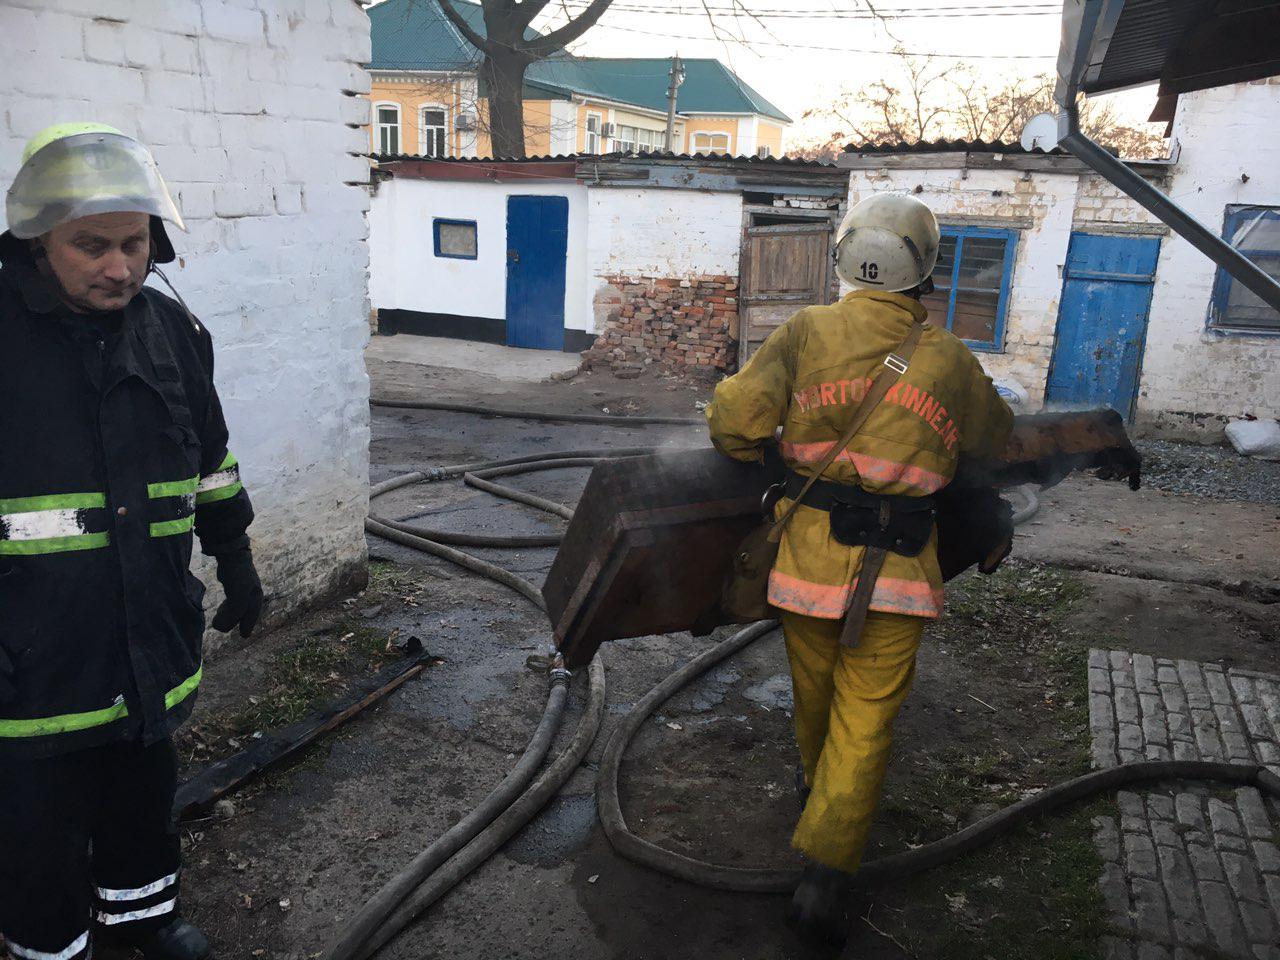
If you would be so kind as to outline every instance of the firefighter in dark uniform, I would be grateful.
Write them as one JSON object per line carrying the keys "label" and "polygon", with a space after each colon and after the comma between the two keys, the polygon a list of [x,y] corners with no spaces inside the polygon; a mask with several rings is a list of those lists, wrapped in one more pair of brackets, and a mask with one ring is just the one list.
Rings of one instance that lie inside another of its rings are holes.
{"label": "firefighter in dark uniform", "polygon": [[213,383],[211,336],[180,302],[142,285],[151,270],[175,257],[162,220],[186,229],[147,149],[103,124],[70,124],[48,129],[29,142],[6,202],[8,230],[0,238],[0,518],[0,932],[16,960],[84,960],[97,944],[138,948],[148,960],[194,960],[212,955],[207,938],[179,915],[180,844],[171,813],[176,784],[175,730],[191,713],[200,681],[204,587],[188,570],[195,533],[227,594],[211,625],[248,636],[262,608],[262,591],[245,533],[253,517]]}

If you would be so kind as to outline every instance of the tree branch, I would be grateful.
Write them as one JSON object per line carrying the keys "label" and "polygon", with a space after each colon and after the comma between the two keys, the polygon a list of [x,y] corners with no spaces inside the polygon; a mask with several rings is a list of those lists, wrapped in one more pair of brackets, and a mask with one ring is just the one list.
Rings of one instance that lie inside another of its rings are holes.
{"label": "tree branch", "polygon": [[520,26],[522,30],[530,25],[533,19],[545,9],[550,0],[522,0],[517,4],[513,5],[512,12],[514,19]]}
{"label": "tree branch", "polygon": [[591,4],[579,17],[556,30],[530,41],[521,42],[520,49],[527,55],[540,60],[562,49],[579,38],[598,21],[610,5],[613,0],[592,0]]}
{"label": "tree branch", "polygon": [[462,34],[464,38],[476,48],[486,53],[490,52],[491,46],[488,41],[472,28],[454,6],[452,0],[437,0],[437,4],[444,15],[458,31]]}

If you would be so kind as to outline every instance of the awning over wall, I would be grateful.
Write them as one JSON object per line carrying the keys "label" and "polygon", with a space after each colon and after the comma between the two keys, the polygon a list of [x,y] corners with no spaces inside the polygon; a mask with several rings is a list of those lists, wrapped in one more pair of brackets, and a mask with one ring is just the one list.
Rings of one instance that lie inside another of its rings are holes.
{"label": "awning over wall", "polygon": [[1078,129],[1078,95],[1093,94],[1154,82],[1161,84],[1155,118],[1171,120],[1177,94],[1280,75],[1280,0],[1065,0],[1055,99],[1064,114],[1059,119],[1059,143],[1152,212],[1270,306],[1280,312],[1280,285],[1260,268]]}
{"label": "awning over wall", "polygon": [[1068,87],[1092,95],[1157,81],[1161,97],[1280,74],[1280,2],[1276,0],[1066,0],[1064,5],[1063,38],[1058,61],[1059,103]]}

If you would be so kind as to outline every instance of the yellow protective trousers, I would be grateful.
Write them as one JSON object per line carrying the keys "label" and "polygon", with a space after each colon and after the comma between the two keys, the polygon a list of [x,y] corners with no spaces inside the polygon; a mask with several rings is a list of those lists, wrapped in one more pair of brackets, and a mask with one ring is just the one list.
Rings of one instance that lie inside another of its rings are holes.
{"label": "yellow protective trousers", "polygon": [[914,679],[916,655],[926,621],[920,617],[869,612],[861,641],[854,648],[839,644],[843,620],[814,618],[785,611],[780,613],[793,680],[795,730],[806,782],[812,791],[793,836],[793,846],[818,863],[853,874],[862,858],[876,806],[880,798],[890,750],[893,723]]}

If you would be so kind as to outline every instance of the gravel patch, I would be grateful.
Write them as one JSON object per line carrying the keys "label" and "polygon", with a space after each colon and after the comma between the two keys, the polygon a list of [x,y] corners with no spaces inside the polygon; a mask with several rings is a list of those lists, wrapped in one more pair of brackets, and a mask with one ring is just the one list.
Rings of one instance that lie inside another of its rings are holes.
{"label": "gravel patch", "polygon": [[1135,444],[1143,457],[1143,485],[1171,493],[1225,500],[1280,504],[1280,463],[1242,456],[1227,446],[1211,446],[1156,440],[1142,440]]}

